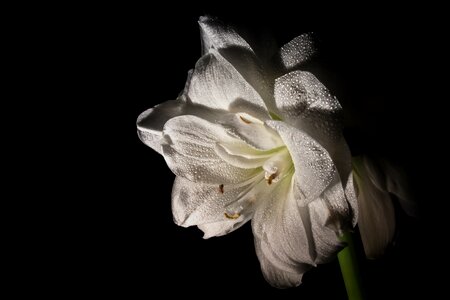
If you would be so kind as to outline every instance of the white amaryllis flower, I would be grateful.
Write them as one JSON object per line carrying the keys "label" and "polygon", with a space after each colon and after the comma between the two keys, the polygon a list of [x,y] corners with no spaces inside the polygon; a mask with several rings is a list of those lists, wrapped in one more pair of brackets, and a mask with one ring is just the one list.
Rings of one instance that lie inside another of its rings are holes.
{"label": "white amaryllis flower", "polygon": [[138,134],[142,141],[164,156],[170,169],[177,175],[172,192],[172,207],[175,223],[186,227],[196,225],[205,233],[205,238],[227,234],[251,220],[257,253],[264,276],[269,283],[279,288],[299,285],[304,272],[316,264],[326,262],[342,247],[338,237],[341,231],[355,225],[357,212],[351,173],[351,156],[341,132],[341,105],[313,74],[297,68],[311,56],[313,49],[309,35],[301,35],[284,46],[269,59],[267,53],[263,56],[240,36],[231,28],[212,18],[203,17],[199,19],[204,54],[189,73],[186,85],[178,99],[163,103],[142,113],[137,120]]}
{"label": "white amaryllis flower", "polygon": [[353,168],[358,202],[359,214],[358,226],[360,231],[365,253],[368,258],[376,258],[380,256],[384,253],[386,248],[391,242],[394,236],[395,230],[395,214],[393,202],[393,195],[398,199],[402,207],[408,215],[414,216],[417,209],[411,195],[410,195],[406,176],[401,169],[384,159],[376,158],[365,155],[363,156],[354,158]]}

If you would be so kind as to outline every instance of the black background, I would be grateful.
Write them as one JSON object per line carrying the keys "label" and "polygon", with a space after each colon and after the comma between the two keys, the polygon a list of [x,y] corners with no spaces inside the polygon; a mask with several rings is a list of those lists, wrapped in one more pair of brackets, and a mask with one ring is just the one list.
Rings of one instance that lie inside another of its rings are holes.
{"label": "black background", "polygon": [[382,259],[375,261],[362,260],[363,276],[370,299],[405,298],[433,291],[437,283],[431,279],[435,273],[428,267],[435,264],[432,255],[435,243],[432,225],[425,221],[439,198],[432,195],[433,171],[430,166],[438,147],[434,143],[431,128],[438,127],[437,120],[433,117],[438,101],[430,95],[428,86],[431,49],[435,40],[429,28],[418,22],[418,11],[382,9],[377,11],[363,9],[357,14],[324,13],[323,9],[267,7],[244,11],[240,8],[203,6],[182,8],[175,5],[170,8],[107,6],[87,9],[76,15],[65,33],[68,65],[74,79],[70,86],[70,105],[78,109],[74,118],[76,142],[69,147],[77,154],[70,157],[76,186],[70,188],[74,199],[63,218],[70,216],[70,229],[64,231],[64,254],[58,269],[62,276],[64,294],[81,293],[151,297],[159,293],[169,297],[181,294],[187,297],[211,298],[216,296],[235,297],[247,295],[259,295],[301,299],[347,299],[337,260],[307,272],[300,287],[286,290],[273,289],[263,279],[253,247],[253,239],[249,224],[227,236],[203,240],[201,232],[195,228],[180,228],[173,223],[170,206],[171,188],[174,178],[161,156],[140,142],[136,134],[135,120],[142,111],[166,100],[175,99],[185,83],[187,71],[193,67],[200,56],[200,41],[197,20],[200,15],[209,14],[219,16],[223,21],[236,24],[250,32],[270,31],[280,46],[301,33],[315,31],[321,51],[315,61],[306,66],[337,96],[345,110],[345,134],[354,154],[367,153],[388,157],[404,167],[407,172],[420,208],[419,219],[408,218],[398,206],[398,232],[394,245]]}

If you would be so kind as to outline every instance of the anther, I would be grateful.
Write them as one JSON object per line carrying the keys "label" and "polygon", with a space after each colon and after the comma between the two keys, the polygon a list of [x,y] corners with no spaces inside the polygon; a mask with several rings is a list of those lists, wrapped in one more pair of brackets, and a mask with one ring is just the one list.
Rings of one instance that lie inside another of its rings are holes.
{"label": "anther", "polygon": [[241,116],[239,116],[242,121],[247,124],[251,124],[252,122],[245,118]]}
{"label": "anther", "polygon": [[240,214],[239,213],[235,213],[231,215],[232,214],[228,214],[226,211],[224,214],[226,218],[230,219],[234,219],[232,220],[239,218],[240,216]]}

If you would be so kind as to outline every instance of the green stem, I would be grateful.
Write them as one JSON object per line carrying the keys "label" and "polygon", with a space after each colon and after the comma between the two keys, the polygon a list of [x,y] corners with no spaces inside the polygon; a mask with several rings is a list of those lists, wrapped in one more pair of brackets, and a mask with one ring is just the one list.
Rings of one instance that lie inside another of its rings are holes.
{"label": "green stem", "polygon": [[362,289],[361,278],[359,273],[359,269],[353,240],[351,232],[346,232],[340,239],[348,245],[338,253],[338,258],[347,293],[349,300],[360,300],[364,299]]}

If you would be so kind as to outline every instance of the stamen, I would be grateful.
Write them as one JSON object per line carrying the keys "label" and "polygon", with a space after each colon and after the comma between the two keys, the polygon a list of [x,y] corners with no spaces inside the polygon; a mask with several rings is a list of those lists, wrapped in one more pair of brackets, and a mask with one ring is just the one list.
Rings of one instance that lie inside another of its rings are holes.
{"label": "stamen", "polygon": [[269,186],[270,184],[271,186],[273,179],[275,179],[277,175],[277,173],[274,173],[272,174],[266,179]]}
{"label": "stamen", "polygon": [[224,184],[220,184],[219,187],[219,191],[222,195],[224,192]]}
{"label": "stamen", "polygon": [[224,214],[226,218],[230,219],[234,219],[232,220],[239,218],[240,216],[240,214],[239,213],[235,213],[231,215],[226,212]]}
{"label": "stamen", "polygon": [[242,121],[247,124],[251,124],[252,122],[245,118],[240,115],[241,116],[239,116]]}
{"label": "stamen", "polygon": [[275,183],[284,178],[292,165],[292,160],[286,148],[284,148],[277,152],[264,163],[263,168],[265,171],[265,178],[268,185]]}

